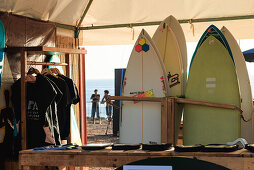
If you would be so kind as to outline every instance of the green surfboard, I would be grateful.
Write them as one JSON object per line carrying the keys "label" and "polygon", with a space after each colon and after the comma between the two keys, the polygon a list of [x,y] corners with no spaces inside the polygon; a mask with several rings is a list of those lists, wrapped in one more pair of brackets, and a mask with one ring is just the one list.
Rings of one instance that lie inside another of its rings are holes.
{"label": "green surfboard", "polygon": [[[240,107],[240,95],[238,82],[234,62],[231,51],[222,33],[212,24],[205,32],[201,38],[197,46],[191,62],[190,67],[185,97],[189,99],[228,104],[233,104]],[[194,105],[186,104],[184,107],[184,118],[183,139],[184,145],[201,144],[209,144],[213,143],[224,144],[227,142],[232,141],[240,137],[240,115],[239,111],[217,108]]]}

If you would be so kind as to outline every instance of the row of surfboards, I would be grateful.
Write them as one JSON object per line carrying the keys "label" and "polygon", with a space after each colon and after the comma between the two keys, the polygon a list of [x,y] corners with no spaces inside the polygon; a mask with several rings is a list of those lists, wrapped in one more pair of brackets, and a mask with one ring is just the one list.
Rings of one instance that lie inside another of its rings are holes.
{"label": "row of surfboards", "polygon": [[[189,99],[228,104],[232,104],[242,109],[242,117],[246,120],[251,118],[253,108],[251,88],[245,61],[239,46],[230,31],[225,27],[220,30],[214,25],[209,26],[200,39],[194,53],[191,61],[187,80],[187,53],[185,36],[179,23],[173,16],[169,16],[160,24],[152,38],[148,35],[146,31],[142,30],[133,48],[127,67],[123,84],[122,96],[145,97],[150,97],[181,96]],[[186,104],[179,107],[179,111],[175,113],[175,119],[176,139],[178,135],[182,114],[183,116],[183,141],[184,145],[202,144],[209,144],[213,143],[222,144],[235,140],[240,137],[244,138],[250,143],[254,143],[254,126],[253,119],[247,122],[243,121],[240,111]],[[122,101],[121,109],[120,128],[120,143],[130,144],[145,143],[161,143],[161,104],[154,102],[138,102]]]}

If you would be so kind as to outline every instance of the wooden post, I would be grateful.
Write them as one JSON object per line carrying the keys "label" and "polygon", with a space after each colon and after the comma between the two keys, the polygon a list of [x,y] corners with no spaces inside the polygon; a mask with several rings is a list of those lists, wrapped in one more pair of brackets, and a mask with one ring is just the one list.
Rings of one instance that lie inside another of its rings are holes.
{"label": "wooden post", "polygon": [[80,83],[79,87],[80,93],[80,114],[81,130],[80,128],[82,144],[84,145],[87,144],[87,127],[86,110],[86,86],[85,69],[85,54],[80,54],[80,64],[79,71],[80,79],[79,83]]}
{"label": "wooden post", "polygon": [[27,148],[27,144],[26,123],[26,77],[27,59],[27,53],[22,47],[21,52],[21,123],[21,144],[22,150],[26,149]]}
{"label": "wooden post", "polygon": [[71,78],[71,61],[69,53],[66,53],[65,56],[65,63],[69,64],[66,66],[66,76],[70,78]]}
{"label": "wooden post", "polygon": [[[69,53],[66,53],[65,56],[65,63],[69,64],[66,66],[66,76],[70,78],[71,78],[71,62]],[[71,143],[72,142],[71,138],[72,140],[72,133],[71,129],[72,125],[72,117],[70,114],[70,135],[68,139],[67,138],[67,143]]]}
{"label": "wooden post", "polygon": [[169,124],[168,129],[170,129],[169,134],[168,143],[172,143],[174,145],[176,144],[175,129],[175,117],[176,107],[175,98],[168,98],[168,102],[170,102],[170,106],[172,107],[169,108],[168,115],[169,119],[168,120],[169,123],[167,124]]}
{"label": "wooden post", "polygon": [[167,143],[167,137],[168,139],[167,132],[167,127],[168,125],[167,118],[168,120],[167,107],[168,109],[167,104],[167,98],[163,98],[161,102],[161,143]]}

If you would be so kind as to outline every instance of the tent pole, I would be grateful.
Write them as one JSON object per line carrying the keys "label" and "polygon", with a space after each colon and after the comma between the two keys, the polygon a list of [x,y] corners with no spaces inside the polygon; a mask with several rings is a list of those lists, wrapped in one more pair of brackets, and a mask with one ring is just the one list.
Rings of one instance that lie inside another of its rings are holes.
{"label": "tent pole", "polygon": [[88,4],[85,9],[84,12],[81,17],[77,26],[76,25],[75,34],[75,38],[78,38],[79,36],[80,31],[80,27],[89,9],[93,1],[94,0],[89,0]]}
{"label": "tent pole", "polygon": [[[236,16],[228,17],[210,18],[206,18],[194,19],[190,19],[178,20],[180,24],[187,23],[190,21],[193,23],[207,22],[218,21],[224,21],[235,20],[250,19],[254,19],[254,15],[247,15],[245,16]],[[79,30],[88,30],[101,29],[118,28],[122,27],[139,26],[147,26],[158,25],[162,22],[160,21],[157,21],[153,22],[149,22],[137,23],[119,24],[111,25],[95,26],[83,27],[79,27]]]}

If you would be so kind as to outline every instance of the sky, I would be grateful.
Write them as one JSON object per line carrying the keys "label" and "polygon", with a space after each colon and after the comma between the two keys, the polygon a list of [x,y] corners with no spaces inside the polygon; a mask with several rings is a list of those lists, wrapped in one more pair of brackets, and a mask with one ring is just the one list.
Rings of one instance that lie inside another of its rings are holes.
{"label": "sky", "polygon": [[[128,60],[130,56],[133,46],[134,45],[115,45],[113,46],[87,46],[85,47],[87,51],[86,60],[86,79],[114,79],[114,69],[117,68],[126,68],[128,63]],[[254,48],[254,39],[250,39],[248,40],[243,40],[237,41],[240,46],[241,50],[244,51],[249,49]],[[198,42],[190,42],[192,43],[187,43],[187,51],[188,63],[190,63],[191,59],[196,47],[197,43]],[[247,66],[251,80],[252,83],[253,81],[253,89],[254,87],[254,63],[247,63]]]}

